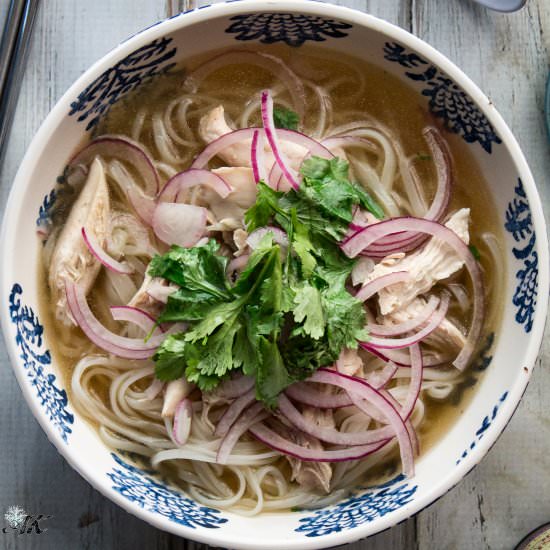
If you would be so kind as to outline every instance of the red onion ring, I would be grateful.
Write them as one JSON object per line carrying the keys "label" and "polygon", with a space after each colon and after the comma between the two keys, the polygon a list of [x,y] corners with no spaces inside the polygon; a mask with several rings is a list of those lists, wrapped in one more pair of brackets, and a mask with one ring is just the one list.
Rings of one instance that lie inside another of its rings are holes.
{"label": "red onion ring", "polygon": [[313,422],[308,421],[292,404],[283,392],[278,399],[278,408],[283,415],[291,422],[294,427],[322,441],[338,445],[356,446],[359,445],[369,445],[382,442],[395,437],[395,432],[391,425],[380,428],[358,432],[347,433],[328,427],[319,426]]}
{"label": "red onion ring", "polygon": [[66,286],[67,301],[71,314],[78,325],[90,340],[99,347],[104,350],[120,357],[131,359],[148,359],[153,355],[165,336],[164,334],[152,336],[146,343],[143,339],[128,338],[113,333],[110,331],[99,322],[87,304],[86,297],[82,289],[74,283],[68,282]]}
{"label": "red onion ring", "polygon": [[452,230],[441,224],[420,218],[406,217],[381,222],[369,226],[353,237],[341,247],[349,257],[354,257],[364,249],[381,238],[399,231],[414,231],[427,234],[440,240],[452,248],[464,263],[472,280],[473,288],[473,312],[470,330],[465,345],[453,362],[453,366],[462,371],[467,365],[469,360],[475,349],[481,333],[484,314],[484,294],[481,270],[476,260],[467,245]]}
{"label": "red onion ring", "polygon": [[207,170],[201,169],[194,169],[193,168],[178,173],[168,180],[158,195],[158,200],[163,201],[172,202],[176,200],[180,192],[198,185],[206,185],[210,187],[222,198],[226,198],[233,190],[230,184],[220,176]]}
{"label": "red onion ring", "polygon": [[215,436],[221,437],[225,436],[231,427],[239,417],[244,410],[245,409],[256,401],[255,393],[255,389],[251,388],[250,390],[233,401],[226,410],[219,421],[214,432]]}
{"label": "red onion ring", "polygon": [[406,333],[415,330],[429,320],[432,315],[436,310],[440,302],[439,298],[432,295],[428,302],[414,318],[395,325],[382,325],[371,323],[367,324],[367,330],[371,335],[378,336],[394,336]]}
{"label": "red onion ring", "polygon": [[231,427],[221,442],[220,446],[217,453],[216,460],[217,464],[226,464],[229,456],[233,448],[241,436],[255,425],[271,415],[269,412],[264,410],[262,402],[256,402],[243,413],[240,417]]}
{"label": "red onion ring", "polygon": [[399,271],[383,275],[374,279],[362,287],[355,296],[356,299],[363,302],[367,300],[382,289],[397,283],[408,282],[411,278],[410,272],[405,271]]}
{"label": "red onion ring", "polygon": [[357,460],[369,455],[380,449],[391,440],[387,440],[375,444],[354,446],[345,449],[331,450],[320,450],[308,448],[298,445],[284,438],[267,427],[262,421],[249,428],[249,432],[257,439],[269,447],[285,455],[291,456],[306,462],[340,462],[344,461]]}
{"label": "red onion ring", "polygon": [[170,245],[176,244],[183,247],[191,247],[197,244],[206,231],[207,217],[207,212],[205,208],[181,203],[176,203],[160,202],[157,206],[154,213],[152,226],[156,236],[162,241]]}
{"label": "red onion ring", "polygon": [[437,311],[433,313],[428,323],[419,331],[409,336],[400,338],[386,338],[371,336],[368,341],[362,342],[368,350],[370,348],[387,349],[399,349],[411,346],[419,342],[434,331],[441,323],[444,320],[447,313],[450,299],[448,293],[444,293]]}
{"label": "red onion ring", "polygon": [[119,274],[130,274],[135,272],[134,268],[126,262],[120,262],[111,257],[100,245],[93,234],[86,231],[85,227],[81,227],[81,233],[84,241],[91,254],[104,266],[109,270]]}
{"label": "red onion ring", "polygon": [[153,196],[158,192],[160,179],[158,173],[150,156],[139,144],[125,136],[113,135],[106,135],[92,141],[76,154],[69,162],[70,166],[83,164],[88,166],[93,160],[97,156],[118,158],[130,164],[141,176],[144,183],[144,190],[145,194]]}
{"label": "red onion ring", "polygon": [[276,161],[284,176],[294,189],[298,189],[300,185],[297,174],[290,168],[288,160],[280,148],[279,141],[273,118],[273,100],[269,90],[263,90],[261,96],[261,105],[262,121],[266,137],[269,143]]}

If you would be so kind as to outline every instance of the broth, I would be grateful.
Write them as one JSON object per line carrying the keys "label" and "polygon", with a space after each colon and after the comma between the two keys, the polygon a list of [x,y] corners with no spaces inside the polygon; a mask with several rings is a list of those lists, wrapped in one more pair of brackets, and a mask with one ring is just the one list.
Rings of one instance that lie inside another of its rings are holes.
{"label": "broth", "polygon": [[[495,294],[503,288],[502,273],[497,274],[493,268],[490,251],[481,236],[486,232],[495,235],[498,242],[502,242],[502,235],[492,198],[468,145],[458,136],[445,131],[426,109],[424,99],[418,93],[382,69],[342,54],[334,55],[307,44],[298,51],[282,47],[270,47],[264,51],[277,54],[298,73],[308,75],[313,82],[307,89],[309,110],[305,117],[308,128],[314,128],[319,121],[315,111],[315,85],[325,86],[330,82],[334,87],[331,95],[334,117],[326,125],[334,127],[359,119],[372,120],[388,128],[403,148],[406,159],[411,159],[423,180],[431,183],[423,190],[429,205],[435,192],[435,171],[421,130],[428,124],[439,128],[452,151],[455,180],[449,212],[465,206],[471,209],[471,244],[478,248],[488,294],[484,338],[490,333],[498,333],[502,307]],[[109,134],[136,135],[143,113],[152,111],[160,113],[181,94],[184,77],[211,55],[191,60],[184,68],[162,77],[130,94],[113,106],[96,131],[98,135]],[[229,121],[238,128],[248,100],[260,89],[273,86],[273,76],[267,71],[247,65],[231,65],[217,71],[201,83],[199,96],[204,99],[204,110],[198,109],[187,121],[190,132],[196,133],[200,116],[217,103],[224,104]],[[457,377],[460,382],[448,398],[441,400],[426,397],[426,416],[418,431],[421,453],[425,453],[448,431],[465,409],[475,390],[470,382],[479,376],[479,370]],[[50,300],[45,267],[39,273],[40,286],[45,289],[41,311],[49,334],[57,335],[49,341],[56,362],[64,373],[70,399],[75,404],[70,384],[78,357],[99,349],[90,344],[78,349],[81,337],[76,342],[76,356],[70,357],[55,343],[68,329],[55,322],[49,306]],[[385,477],[397,469],[396,461],[397,455],[394,449],[380,465],[372,468],[355,483],[365,485]],[[156,131],[151,117],[145,117],[139,133],[140,140],[158,161],[159,155],[154,135]],[[176,152],[184,160],[173,164],[177,170],[184,170],[203,147],[201,142],[195,147],[176,144]],[[92,387],[108,408],[110,379],[106,376],[97,378]],[[450,312],[465,327],[468,323],[469,313],[460,313],[455,305]],[[220,476],[231,488],[235,483],[234,474],[226,470]],[[452,280],[469,288],[468,277],[462,272]],[[249,116],[248,125],[258,126],[262,123],[257,112]],[[94,301],[94,310],[107,325],[107,316]],[[352,84],[364,79],[364,90],[358,95]],[[122,199],[111,189],[116,207],[121,207]],[[404,182],[398,180],[395,185],[398,195]],[[281,102],[289,101],[288,94],[280,95]],[[165,470],[174,474],[176,467],[171,465]],[[80,331],[71,329],[72,337],[76,338]],[[150,416],[143,414],[143,420],[151,421]],[[288,466],[279,466],[288,475]],[[103,285],[101,277],[95,285]],[[185,487],[186,483],[179,478],[179,483]],[[278,463],[286,463],[282,457]]]}

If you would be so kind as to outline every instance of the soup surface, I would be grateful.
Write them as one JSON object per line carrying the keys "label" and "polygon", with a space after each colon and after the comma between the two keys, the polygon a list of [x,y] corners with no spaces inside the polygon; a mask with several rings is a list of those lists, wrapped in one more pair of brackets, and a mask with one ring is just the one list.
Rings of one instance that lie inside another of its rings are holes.
{"label": "soup surface", "polygon": [[[347,287],[353,295],[373,278],[372,273],[418,254],[413,264],[427,263],[419,277],[434,279],[408,301],[385,315],[376,294],[365,301],[369,326],[391,326],[413,320],[412,302],[423,312],[427,304],[448,302],[444,322],[422,340],[421,389],[404,421],[418,438],[417,457],[439,442],[465,408],[484,367],[479,357],[498,331],[501,311],[498,297],[503,289],[502,236],[488,187],[469,149],[459,136],[445,131],[426,109],[424,98],[384,70],[355,59],[306,45],[298,50],[271,46],[257,54],[246,50],[230,53],[217,52],[193,60],[170,75],[160,77],[114,104],[97,129],[98,136],[125,136],[150,156],[162,185],[178,173],[186,171],[208,143],[223,135],[212,113],[222,105],[222,120],[230,129],[263,127],[260,92],[269,89],[279,116],[295,122],[302,133],[318,141],[349,163],[350,179],[366,189],[388,218],[424,217],[437,196],[445,168],[440,161],[450,151],[450,199],[441,217],[469,246],[482,273],[486,302],[481,331],[465,370],[456,369],[452,361],[465,346],[475,313],[472,280],[454,250],[445,244],[429,253],[430,240],[421,239],[412,249],[364,256]],[[169,242],[163,242],[158,228],[143,221],[127,190],[133,185],[147,194],[142,169],[117,137],[107,146],[76,156],[59,184],[58,200],[44,250],[40,280],[45,290],[42,308],[54,355],[65,374],[72,406],[95,426],[102,441],[155,466],[202,503],[247,514],[321,505],[336,501],[358,485],[367,486],[400,470],[403,452],[396,438],[385,438],[386,444],[365,453],[363,459],[323,460],[325,452],[341,451],[344,445],[313,436],[323,429],[347,435],[383,429],[389,422],[374,409],[368,414],[356,403],[317,410],[299,397],[300,391],[288,392],[301,419],[310,419],[313,432],[305,434],[276,408],[267,408],[267,426],[295,445],[318,454],[319,460],[302,460],[245,429],[223,463],[217,461],[224,438],[218,427],[229,410],[237,423],[255,403],[244,400],[240,413],[231,408],[242,395],[233,386],[246,383],[235,373],[210,392],[185,382],[184,388],[156,378],[153,360],[118,355],[81,329],[90,317],[84,312],[81,322],[58,286],[90,280],[83,294],[95,319],[109,332],[140,341],[151,331],[123,316],[117,321],[112,308],[129,305],[157,318],[165,307],[146,275],[151,257],[167,254]],[[341,373],[373,383],[393,364],[392,374],[379,389],[398,412],[406,407],[414,385],[414,366],[400,362],[406,349],[369,348],[368,341],[363,349],[342,351],[335,368]],[[254,204],[231,203],[231,195],[219,201],[203,184],[181,189],[175,200],[208,210],[208,235],[220,245],[218,252],[233,261],[252,253],[243,213]],[[64,244],[82,247],[81,225],[91,233],[104,222],[108,232],[95,235],[100,246],[128,272],[105,268],[85,246],[81,261],[64,270],[58,267]],[[79,216],[73,214],[93,177],[105,177],[108,205],[97,204],[100,190],[90,194],[93,206]],[[206,166],[233,182],[232,164],[219,153]],[[321,395],[343,399],[345,392],[314,381],[309,385]],[[431,321],[433,314],[403,334],[380,334],[406,339]],[[306,96],[301,110],[295,101],[295,80]],[[448,220],[465,218],[466,237]],[[233,271],[229,281],[236,281],[244,265]],[[330,147],[324,139],[345,136]],[[73,222],[78,235],[66,236]],[[266,140],[264,154],[271,154]]]}

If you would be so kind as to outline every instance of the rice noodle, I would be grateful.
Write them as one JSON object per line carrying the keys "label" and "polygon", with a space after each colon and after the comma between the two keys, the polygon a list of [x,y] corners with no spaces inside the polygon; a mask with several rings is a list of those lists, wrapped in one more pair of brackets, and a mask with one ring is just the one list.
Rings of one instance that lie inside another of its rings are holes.
{"label": "rice noodle", "polygon": [[[61,331],[57,351],[76,364],[71,374],[72,406],[97,427],[98,436],[108,447],[138,454],[204,506],[230,510],[245,516],[297,507],[314,509],[337,503],[357,484],[366,484],[370,470],[399,459],[400,446],[407,448],[403,461],[407,463],[418,443],[415,430],[422,431],[429,418],[429,400],[446,401],[469,377],[450,365],[454,355],[427,335],[441,326],[433,311],[457,325],[472,316],[472,290],[460,277],[450,277],[425,295],[427,304],[413,321],[399,321],[379,318],[375,294],[389,282],[382,277],[361,293],[359,287],[382,257],[360,259],[352,272],[352,281],[368,312],[373,350],[359,349],[355,376],[370,387],[374,399],[369,401],[318,380],[347,374],[326,368],[318,372],[318,378],[297,383],[283,393],[280,410],[271,411],[255,400],[255,380],[236,372],[213,391],[201,393],[194,385],[186,394],[184,419],[193,418],[179,433],[185,439],[178,442],[178,418],[164,413],[171,401],[169,385],[155,378],[152,360],[132,360],[106,354],[76,331]],[[433,168],[422,170],[412,150],[406,153],[396,133],[358,109],[367,89],[367,79],[360,69],[349,64],[346,74],[338,78],[314,64],[300,72],[300,56],[293,56],[288,63],[282,58],[244,50],[228,52],[189,72],[174,92],[139,109],[126,124],[126,151],[132,148],[134,156],[112,156],[107,152],[103,158],[113,203],[105,252],[134,268],[126,275],[104,270],[89,296],[98,320],[119,338],[143,338],[142,328],[115,323],[109,315],[109,306],[121,306],[138,301],[146,313],[157,319],[175,285],[167,287],[145,275],[151,258],[168,248],[140,218],[138,207],[133,208],[129,189],[144,189],[144,179],[150,180],[146,199],[157,205],[160,195],[153,192],[153,180],[160,188],[195,162],[202,171],[221,164],[215,147],[206,154],[201,127],[202,117],[221,104],[234,131],[224,148],[246,141],[255,178],[269,183],[278,190],[284,179],[283,170],[292,165],[287,177],[296,187],[300,184],[299,166],[278,151],[288,141],[327,159],[345,150],[352,180],[363,186],[379,203],[387,216],[427,216],[437,187]],[[301,428],[296,438],[307,432],[320,449],[307,449],[309,456],[342,456],[358,442],[372,442],[362,459],[330,463],[329,493],[302,486],[290,476],[291,460],[252,436],[279,426],[281,430]],[[176,204],[204,210],[206,233],[219,239],[231,274],[244,268],[258,233],[246,236],[238,257],[232,244],[235,230],[245,227],[238,215],[217,216],[208,201],[209,188],[202,183],[168,198]],[[228,62],[252,63],[267,70],[255,72],[244,93],[232,85],[218,89],[209,84],[211,75]],[[496,273],[505,273],[504,258],[497,237],[487,231],[476,238],[481,254],[487,256]],[[297,111],[300,119],[300,132],[274,127],[271,100],[275,106]],[[44,229],[44,260],[48,266],[60,229],[55,222]],[[89,171],[85,162],[76,162],[67,178],[77,191]],[[399,434],[373,402],[377,400],[390,405]],[[436,308],[442,288],[451,291],[450,310]],[[499,295],[505,282],[490,275],[487,293]],[[307,415],[326,414],[332,426],[312,426]],[[262,120],[261,89],[270,89],[270,102]],[[338,97],[344,89],[349,100],[346,112],[338,112]],[[217,198],[231,200],[239,188],[230,187]],[[368,223],[362,208],[353,223]],[[414,346],[397,350],[382,347],[410,344]],[[128,161],[133,158],[141,162],[140,171]],[[109,139],[115,143],[125,139],[118,135]]]}

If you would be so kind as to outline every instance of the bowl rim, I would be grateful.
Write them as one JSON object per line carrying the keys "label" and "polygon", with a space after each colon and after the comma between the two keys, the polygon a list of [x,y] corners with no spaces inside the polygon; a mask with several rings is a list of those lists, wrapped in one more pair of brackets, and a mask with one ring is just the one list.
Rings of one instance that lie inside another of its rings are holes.
{"label": "bowl rim", "polygon": [[[490,434],[481,440],[474,450],[446,476],[438,480],[424,496],[401,508],[389,518],[382,517],[375,521],[376,529],[372,530],[372,521],[354,528],[317,537],[292,540],[284,537],[261,542],[261,548],[277,550],[284,546],[299,550],[322,548],[351,543],[389,528],[419,512],[437,500],[453,487],[481,460],[496,441],[512,417],[526,388],[542,342],[548,305],[549,285],[549,266],[547,232],[541,201],[532,175],[517,141],[492,102],[466,74],[436,49],[406,30],[372,15],[355,9],[326,3],[319,0],[226,0],[226,1],[181,13],[152,25],[128,38],[98,60],[75,81],[56,103],[33,138],[15,177],[7,202],[1,231],[0,256],[3,265],[11,264],[10,243],[15,241],[13,230],[24,202],[24,194],[30,186],[30,178],[44,145],[55,131],[56,124],[67,115],[69,105],[83,88],[106,69],[139,46],[205,20],[243,13],[260,12],[295,12],[331,16],[383,34],[410,47],[442,69],[469,95],[491,122],[507,150],[522,180],[531,210],[534,228],[537,237],[539,258],[539,290],[532,329],[525,355],[528,372],[523,378],[518,378],[509,391],[509,398],[503,403]],[[11,365],[29,407],[49,439],[64,458],[90,485],[128,512],[157,528],[204,543],[251,550],[259,548],[259,544],[248,538],[225,531],[187,527],[144,509],[115,491],[107,481],[107,476],[100,477],[83,464],[77,451],[62,442],[44,413],[25,378],[25,371],[20,365],[19,353],[11,336],[12,331],[9,309],[2,300],[1,313],[1,325]],[[7,297],[12,283],[10,269],[0,272],[0,291]]]}

